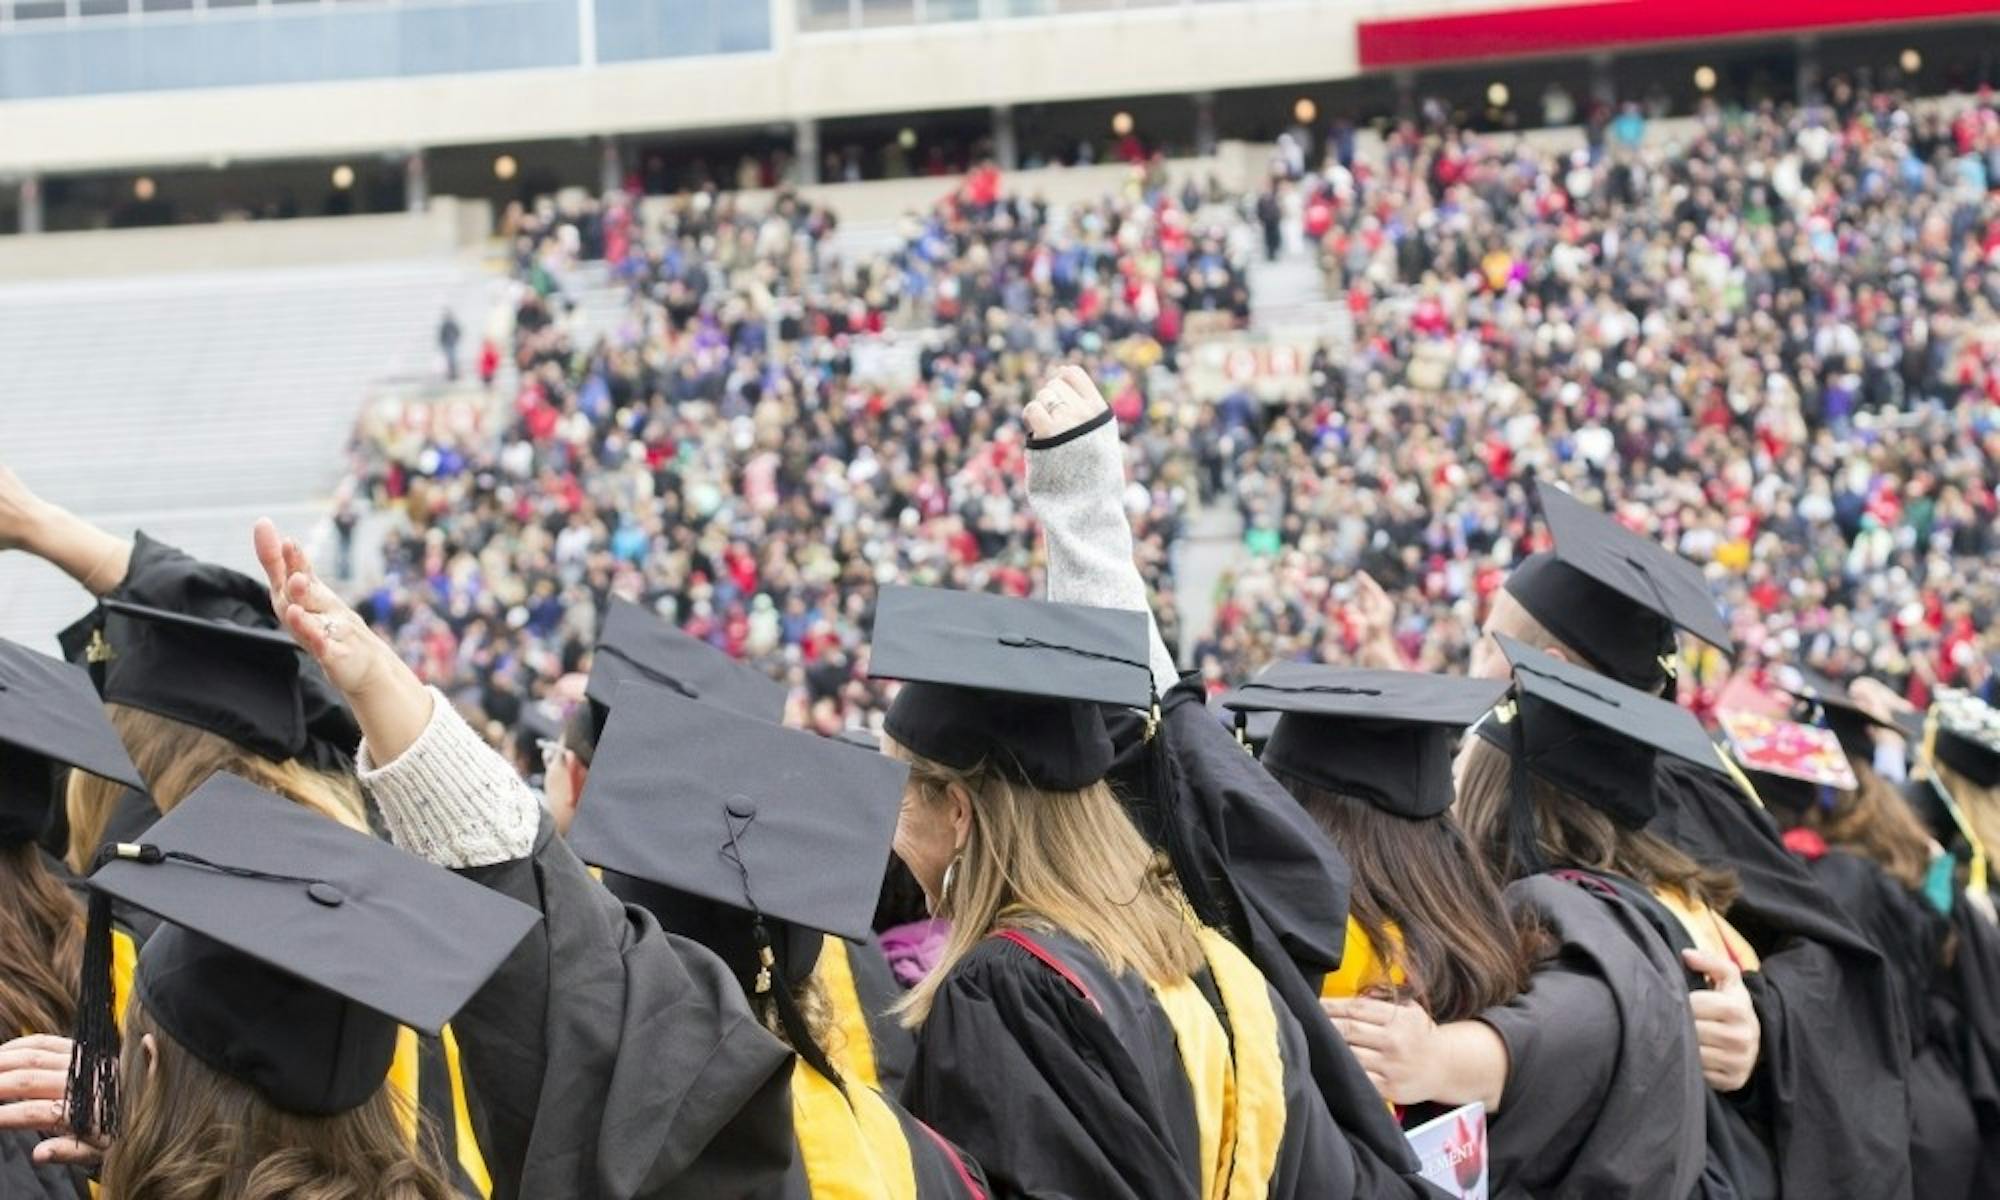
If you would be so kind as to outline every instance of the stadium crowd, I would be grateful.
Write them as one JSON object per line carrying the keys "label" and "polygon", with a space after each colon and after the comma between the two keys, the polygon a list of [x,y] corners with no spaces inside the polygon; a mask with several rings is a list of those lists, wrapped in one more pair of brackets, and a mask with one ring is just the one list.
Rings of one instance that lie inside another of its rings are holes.
{"label": "stadium crowd", "polygon": [[[834,730],[881,707],[879,694],[857,680],[855,654],[875,587],[897,581],[1029,593],[1039,573],[1024,492],[1019,411],[1053,363],[1075,357],[1102,378],[1135,435],[1131,509],[1154,602],[1173,629],[1169,558],[1194,458],[1185,424],[1200,412],[1169,368],[1188,317],[1234,324],[1247,315],[1246,242],[1209,226],[1204,194],[1135,172],[1131,194],[1068,213],[998,194],[998,174],[973,173],[965,187],[911,225],[894,253],[843,268],[832,251],[833,215],[785,196],[761,213],[709,192],[682,199],[653,230],[640,230],[627,196],[576,211],[518,214],[517,292],[481,354],[480,376],[492,383],[510,353],[520,382],[500,434],[399,430],[358,442],[350,508],[380,500],[399,514],[371,612],[431,679],[447,683],[501,724],[569,677],[613,592],[649,604],[698,635],[789,680],[814,725]],[[602,256],[631,295],[616,329],[580,345],[561,281],[578,259]],[[894,336],[896,362],[856,363],[881,334]]]}
{"label": "stadium crowd", "polygon": [[[1919,705],[1936,682],[1990,689],[1997,659],[1995,541],[2000,335],[1995,249],[2000,249],[2000,118],[1989,96],[1953,116],[1877,93],[1827,107],[1706,113],[1694,138],[1648,145],[1613,122],[1589,149],[1553,156],[1507,140],[1406,127],[1390,140],[1386,170],[1332,163],[1306,186],[1305,225],[1354,321],[1353,349],[1314,361],[1312,395],[1269,411],[1236,402],[1246,447],[1229,465],[1255,557],[1217,590],[1222,614],[1198,654],[1213,679],[1235,679],[1273,659],[1372,657],[1433,670],[1463,664],[1485,602],[1511,562],[1532,549],[1526,478],[1547,475],[1611,499],[1628,522],[1705,564],[1752,659],[1801,656],[1832,669],[1906,678]],[[1365,568],[1396,601],[1371,603]]]}
{"label": "stadium crowd", "polygon": [[[1393,131],[1380,164],[1340,151],[1295,181],[1280,169],[1267,197],[1222,195],[1144,167],[1121,193],[1072,211],[1005,193],[999,173],[981,166],[930,212],[911,216],[892,252],[840,262],[834,215],[783,193],[766,212],[709,191],[681,197],[649,228],[629,198],[517,214],[517,299],[490,331],[479,372],[491,383],[505,354],[520,368],[510,421],[495,434],[406,436],[358,445],[357,490],[400,513],[371,613],[415,661],[503,725],[554,686],[564,702],[606,595],[625,594],[792,683],[801,718],[831,729],[881,709],[854,667],[874,588],[891,581],[1030,592],[1038,575],[1014,417],[1049,364],[1071,357],[1102,380],[1127,433],[1141,567],[1175,639],[1171,544],[1194,496],[1241,507],[1246,553],[1217,589],[1217,616],[1191,657],[1217,689],[1273,661],[1304,658],[1438,669],[1463,665],[1486,599],[1532,541],[1527,478],[1548,474],[1614,503],[1622,518],[1704,564],[1750,654],[1889,675],[1920,705],[1935,683],[1992,688],[2000,582],[1992,562],[2000,386],[1992,252],[2000,246],[2000,112],[1987,97],[1954,114],[1883,94],[1846,93],[1829,106],[1705,112],[1692,138],[1645,139],[1643,121],[1596,123],[1589,148],[1560,154],[1423,121]],[[1354,325],[1352,346],[1319,350],[1308,395],[1267,407],[1245,392],[1199,403],[1175,370],[1188,323],[1244,324],[1260,224],[1285,205],[1296,211]],[[580,345],[561,283],[578,260],[602,257],[631,300],[610,335]]]}

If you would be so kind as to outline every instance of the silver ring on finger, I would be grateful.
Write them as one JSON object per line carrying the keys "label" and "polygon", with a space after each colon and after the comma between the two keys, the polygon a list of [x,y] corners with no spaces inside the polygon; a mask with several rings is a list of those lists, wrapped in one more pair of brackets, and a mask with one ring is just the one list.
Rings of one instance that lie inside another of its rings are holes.
{"label": "silver ring on finger", "polygon": [[321,617],[321,631],[324,638],[329,642],[337,639],[340,627],[338,621],[332,617]]}

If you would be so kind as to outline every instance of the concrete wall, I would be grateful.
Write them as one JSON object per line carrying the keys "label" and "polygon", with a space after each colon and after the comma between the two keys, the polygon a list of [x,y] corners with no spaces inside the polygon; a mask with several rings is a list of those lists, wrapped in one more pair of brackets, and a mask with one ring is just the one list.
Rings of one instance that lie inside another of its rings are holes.
{"label": "concrete wall", "polygon": [[0,237],[0,280],[9,283],[39,280],[134,276],[177,272],[435,259],[487,244],[494,223],[487,203],[437,197],[425,214],[393,214],[57,233],[28,237]]}
{"label": "concrete wall", "polygon": [[842,33],[798,34],[793,0],[773,0],[773,52],[569,69],[33,100],[0,104],[0,176],[138,166],[344,155],[424,147],[679,129],[753,127],[820,117],[1203,90],[1344,77],[1356,72],[1355,21],[1385,8],[1384,0],[1244,0]]}

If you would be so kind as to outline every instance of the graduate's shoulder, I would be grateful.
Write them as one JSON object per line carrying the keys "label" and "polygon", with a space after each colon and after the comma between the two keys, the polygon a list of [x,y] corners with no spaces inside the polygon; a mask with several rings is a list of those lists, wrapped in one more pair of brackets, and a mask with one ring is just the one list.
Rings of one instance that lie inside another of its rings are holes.
{"label": "graduate's shoulder", "polygon": [[999,999],[1059,1007],[1081,1006],[1102,1013],[1107,997],[1122,990],[1121,981],[1108,970],[1102,959],[1078,939],[1042,924],[1005,925],[974,944],[949,970],[939,989],[938,1001]]}

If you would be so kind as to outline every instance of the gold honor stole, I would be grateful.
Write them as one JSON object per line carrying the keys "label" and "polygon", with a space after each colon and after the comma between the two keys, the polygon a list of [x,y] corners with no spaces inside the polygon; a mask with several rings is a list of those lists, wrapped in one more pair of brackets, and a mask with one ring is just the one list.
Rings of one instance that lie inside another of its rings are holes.
{"label": "gold honor stole", "polygon": [[850,1084],[845,1092],[799,1057],[791,1078],[794,1131],[812,1200],[917,1200],[915,1167],[901,1121],[873,1088]]}
{"label": "gold honor stole", "polygon": [[1200,937],[1212,979],[1230,1024],[1227,1030],[1214,1007],[1191,978],[1168,985],[1149,985],[1176,1035],[1177,1047],[1193,1094],[1200,1137],[1203,1200],[1225,1200],[1265,1196],[1277,1164],[1286,1122],[1284,1071],[1277,1020],[1263,976],[1236,947],[1215,931],[1203,928]]}

